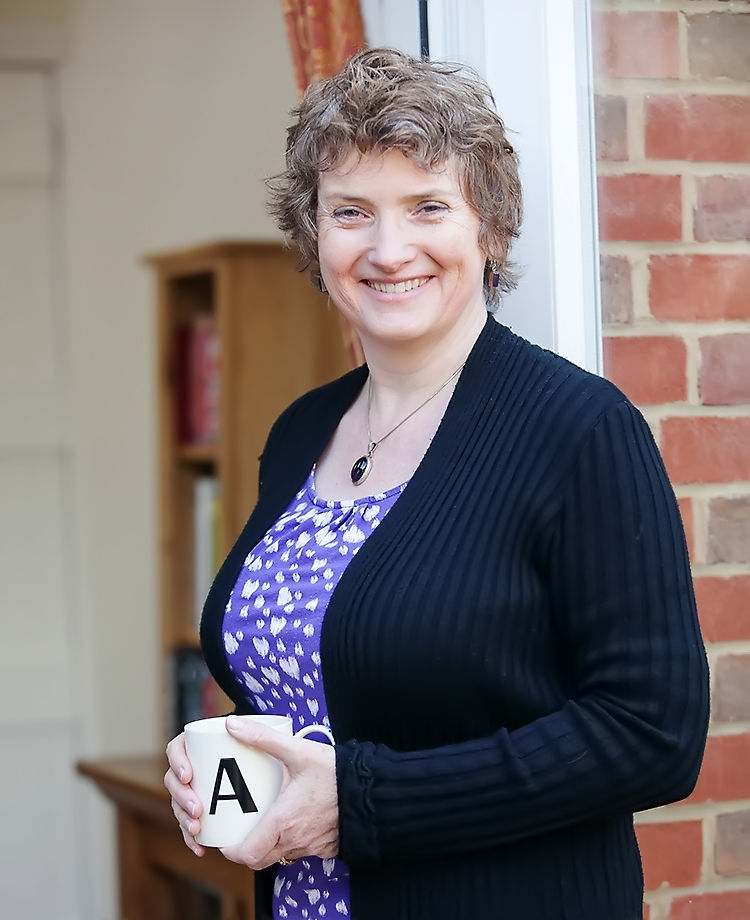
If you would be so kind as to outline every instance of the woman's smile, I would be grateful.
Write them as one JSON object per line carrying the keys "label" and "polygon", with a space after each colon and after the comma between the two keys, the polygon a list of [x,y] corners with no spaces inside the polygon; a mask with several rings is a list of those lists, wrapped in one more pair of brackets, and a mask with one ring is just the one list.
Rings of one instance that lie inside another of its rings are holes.
{"label": "woman's smile", "polygon": [[365,279],[364,283],[370,287],[383,293],[392,294],[398,294],[412,291],[422,287],[429,282],[431,276],[409,279],[401,281],[379,281],[372,279]]}

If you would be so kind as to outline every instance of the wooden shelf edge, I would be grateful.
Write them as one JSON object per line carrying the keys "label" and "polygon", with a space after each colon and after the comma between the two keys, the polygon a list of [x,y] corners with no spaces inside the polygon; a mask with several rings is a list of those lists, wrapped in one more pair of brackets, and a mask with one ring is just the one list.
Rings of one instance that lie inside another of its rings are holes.
{"label": "wooden shelf edge", "polygon": [[170,803],[170,796],[163,784],[163,778],[168,766],[165,754],[154,754],[140,756],[83,760],[76,763],[76,769],[79,774],[93,781],[109,799],[119,806],[124,806],[141,813],[148,814],[160,821],[167,822],[173,818]]}
{"label": "wooden shelf edge", "polygon": [[241,257],[250,252],[257,252],[265,249],[277,251],[284,241],[268,239],[262,240],[219,240],[196,246],[147,254],[141,258],[144,263],[169,274],[187,269],[192,273],[200,270],[200,263],[206,262],[206,269],[210,268],[210,260]]}
{"label": "wooden shelf edge", "polygon": [[176,460],[188,463],[212,464],[216,464],[218,459],[218,445],[215,441],[210,443],[180,444],[175,447],[174,453]]}
{"label": "wooden shelf edge", "polygon": [[172,633],[168,638],[168,642],[165,651],[173,651],[178,648],[200,648],[200,639],[197,631],[181,631],[177,633]]}

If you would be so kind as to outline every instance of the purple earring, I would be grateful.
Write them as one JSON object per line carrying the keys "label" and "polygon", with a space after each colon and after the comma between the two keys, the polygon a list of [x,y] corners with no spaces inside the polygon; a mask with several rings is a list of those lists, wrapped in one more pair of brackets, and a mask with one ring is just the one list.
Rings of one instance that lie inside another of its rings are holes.
{"label": "purple earring", "polygon": [[493,259],[494,260],[487,260],[485,272],[485,283],[487,287],[495,288],[499,287],[500,279],[499,265],[498,261]]}

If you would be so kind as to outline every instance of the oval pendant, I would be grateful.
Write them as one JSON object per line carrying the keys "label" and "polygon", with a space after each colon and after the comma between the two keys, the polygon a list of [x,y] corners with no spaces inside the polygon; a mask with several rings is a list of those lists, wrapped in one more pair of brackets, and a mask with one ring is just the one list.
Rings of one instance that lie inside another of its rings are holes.
{"label": "oval pendant", "polygon": [[351,469],[350,476],[352,484],[356,486],[361,485],[368,476],[372,466],[371,460],[367,455],[363,455],[355,461]]}

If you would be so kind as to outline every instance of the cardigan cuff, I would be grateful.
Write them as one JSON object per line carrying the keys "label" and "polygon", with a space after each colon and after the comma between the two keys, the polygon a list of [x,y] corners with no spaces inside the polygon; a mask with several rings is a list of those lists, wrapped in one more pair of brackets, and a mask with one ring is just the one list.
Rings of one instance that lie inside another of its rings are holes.
{"label": "cardigan cuff", "polygon": [[352,740],[335,746],[339,813],[339,855],[349,866],[371,867],[380,862],[372,796],[374,778],[368,762],[376,746],[371,743],[361,743]]}

